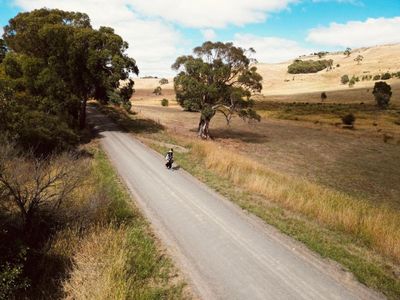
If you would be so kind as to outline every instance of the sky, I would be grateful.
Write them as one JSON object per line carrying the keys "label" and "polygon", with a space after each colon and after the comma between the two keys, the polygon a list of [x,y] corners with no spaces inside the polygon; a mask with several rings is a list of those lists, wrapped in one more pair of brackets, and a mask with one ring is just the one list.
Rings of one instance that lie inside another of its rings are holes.
{"label": "sky", "polygon": [[[285,61],[311,52],[343,50],[347,47],[354,48],[394,43],[400,43],[400,0],[220,0],[0,0],[0,26],[5,26],[9,19],[22,12],[45,7],[88,13],[94,28],[101,26],[110,26],[129,43],[128,55],[136,59],[140,72],[140,76],[170,76],[175,73],[170,67],[178,56],[190,54],[193,48],[208,40],[215,41],[232,42],[237,46],[256,49],[254,56],[259,62],[275,63]],[[0,35],[4,31],[0,28]]]}

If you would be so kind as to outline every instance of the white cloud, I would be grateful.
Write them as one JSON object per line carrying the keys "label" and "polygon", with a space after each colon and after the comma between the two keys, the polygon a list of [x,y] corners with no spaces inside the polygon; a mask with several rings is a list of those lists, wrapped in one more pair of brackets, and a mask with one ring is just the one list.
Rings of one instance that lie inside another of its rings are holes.
{"label": "white cloud", "polygon": [[393,18],[370,18],[363,22],[359,21],[351,21],[344,24],[332,23],[327,27],[322,27],[311,29],[308,34],[307,41],[322,45],[349,47],[357,47],[370,46],[382,44],[396,43],[400,42],[400,17]]}
{"label": "white cloud", "polygon": [[175,59],[182,51],[178,45],[182,45],[182,38],[177,30],[167,23],[158,19],[149,20],[143,18],[129,8],[130,0],[88,0],[84,1],[80,0],[15,0],[16,4],[25,10],[30,10],[43,7],[52,8],[58,8],[63,10],[84,12],[88,14],[91,19],[92,25],[96,28],[100,26],[109,26],[115,29],[116,33],[122,36],[129,44],[128,54],[136,60],[140,70],[140,75],[163,75],[165,76],[173,74],[171,66]]}
{"label": "white cloud", "polygon": [[299,2],[299,0],[202,0],[154,0],[150,1],[142,0],[129,0],[135,10],[145,15],[158,17],[171,22],[178,23],[185,26],[197,28],[219,28],[224,27],[230,24],[241,26],[250,23],[263,22],[266,18],[268,13],[279,11],[287,8],[289,4]]}
{"label": "white cloud", "polygon": [[216,36],[216,34],[214,30],[210,29],[203,29],[205,30],[201,30],[201,34],[202,33],[205,40],[210,41],[215,40]]}
{"label": "white cloud", "polygon": [[257,36],[249,34],[236,34],[233,43],[238,46],[245,48],[253,47],[256,50],[255,57],[259,62],[263,62],[274,63],[286,61],[300,56],[315,52],[315,50],[302,47],[295,41],[281,38],[277,37],[267,37]]}

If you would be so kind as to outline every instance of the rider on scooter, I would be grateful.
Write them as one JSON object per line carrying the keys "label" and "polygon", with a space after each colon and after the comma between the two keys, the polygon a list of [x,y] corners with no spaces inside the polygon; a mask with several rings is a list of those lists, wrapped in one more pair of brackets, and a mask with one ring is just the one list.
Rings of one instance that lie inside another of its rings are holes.
{"label": "rider on scooter", "polygon": [[166,166],[169,170],[170,169],[172,168],[173,160],[174,156],[173,158],[174,153],[173,155],[173,149],[171,148],[167,153],[165,158],[167,161]]}

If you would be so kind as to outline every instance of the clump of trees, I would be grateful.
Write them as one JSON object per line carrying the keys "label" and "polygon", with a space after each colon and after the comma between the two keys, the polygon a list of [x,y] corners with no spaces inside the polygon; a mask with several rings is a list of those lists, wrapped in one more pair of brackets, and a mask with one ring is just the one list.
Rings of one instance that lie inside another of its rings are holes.
{"label": "clump of trees", "polygon": [[377,74],[379,75],[375,75],[373,78],[374,81],[380,80],[381,79],[381,75]]}
{"label": "clump of trees", "polygon": [[262,90],[262,77],[257,71],[256,67],[252,65],[253,60],[247,56],[255,51],[251,48],[247,50],[239,47],[235,47],[232,43],[212,42],[206,42],[201,45],[193,50],[194,55],[190,55],[178,57],[172,68],[179,71],[178,75],[174,79],[174,86],[176,93],[178,103],[186,110],[201,112],[198,128],[198,136],[205,139],[210,137],[209,126],[211,120],[217,112],[222,113],[225,117],[228,124],[235,113],[244,120],[260,120],[260,116],[252,109],[254,102],[251,96]]}
{"label": "clump of trees", "polygon": [[8,25],[4,27],[3,40],[0,44],[1,53],[0,76],[0,97],[2,120],[0,127],[1,132],[25,147],[34,148],[40,152],[49,152],[77,143],[80,129],[84,128],[86,120],[86,102],[93,97],[103,103],[113,101],[129,107],[129,99],[133,92],[133,81],[122,87],[119,83],[128,79],[130,73],[139,73],[135,60],[125,55],[128,44],[109,27],[101,27],[97,30],[92,28],[89,17],[85,14],[81,13],[47,9],[40,9],[30,12],[20,13],[9,21]]}
{"label": "clump of trees", "polygon": [[311,60],[307,60],[305,61],[297,59],[292,64],[288,66],[288,73],[293,74],[312,73],[316,73],[327,68],[331,68],[333,64],[333,60],[332,59],[326,60],[316,60],[318,61]]}
{"label": "clump of trees", "polygon": [[382,74],[381,79],[384,80],[388,80],[392,78],[392,76],[389,72],[385,72],[387,73]]}
{"label": "clump of trees", "polygon": [[159,86],[157,87],[153,90],[153,94],[157,95],[161,95],[162,93],[162,88]]}
{"label": "clump of trees", "polygon": [[168,84],[169,83],[168,79],[164,78],[163,78],[159,80],[159,84],[162,85]]}
{"label": "clump of trees", "polygon": [[389,103],[392,95],[391,86],[385,82],[381,81],[380,82],[376,82],[374,86],[373,92],[372,92],[374,96],[378,107],[385,109],[389,106]]}
{"label": "clump of trees", "polygon": [[341,82],[342,84],[346,84],[349,83],[350,80],[348,75],[346,74],[347,75],[343,75],[341,78]]}

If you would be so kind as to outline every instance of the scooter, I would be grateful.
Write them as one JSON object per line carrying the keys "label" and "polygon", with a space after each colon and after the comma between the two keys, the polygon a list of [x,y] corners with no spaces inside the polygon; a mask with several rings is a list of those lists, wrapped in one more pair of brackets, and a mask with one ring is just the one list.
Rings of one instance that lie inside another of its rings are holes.
{"label": "scooter", "polygon": [[165,164],[167,168],[167,169],[171,169],[174,161],[172,160],[174,159],[170,159],[166,161],[168,162]]}

